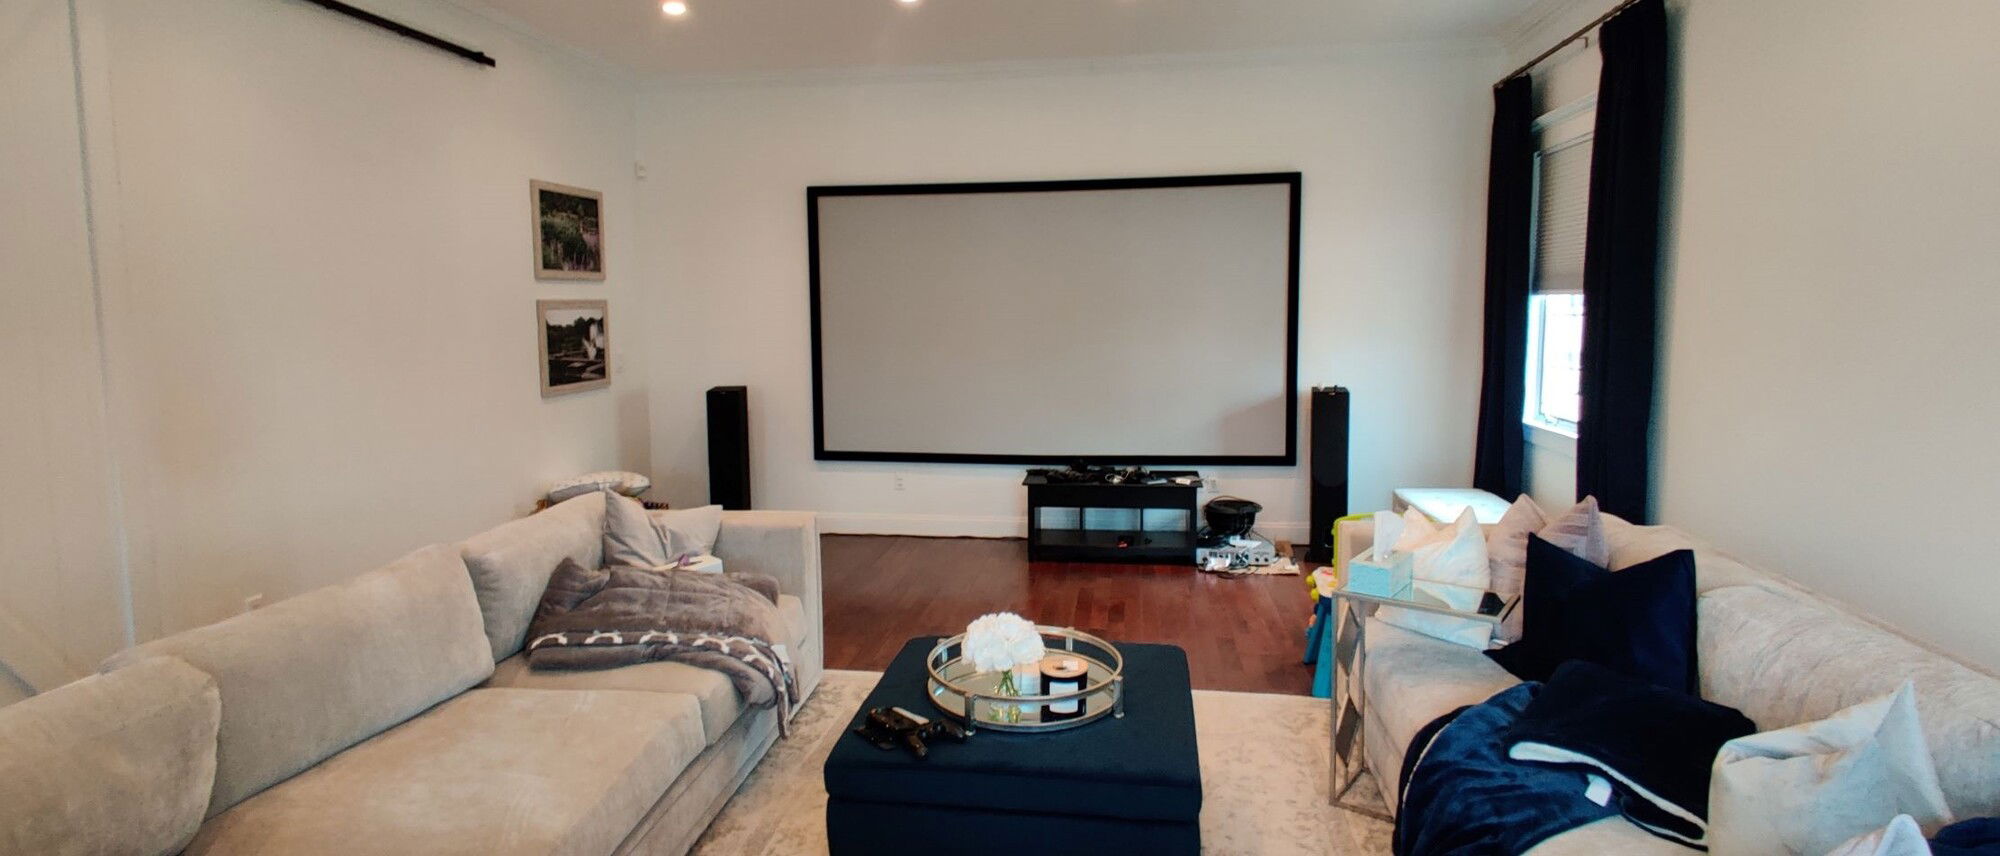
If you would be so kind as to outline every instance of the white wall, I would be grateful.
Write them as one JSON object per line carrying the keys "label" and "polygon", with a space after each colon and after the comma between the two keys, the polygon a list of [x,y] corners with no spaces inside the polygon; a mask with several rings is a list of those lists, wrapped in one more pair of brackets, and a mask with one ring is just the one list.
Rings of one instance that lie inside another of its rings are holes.
{"label": "white wall", "polygon": [[[119,570],[108,531],[127,526],[137,639],[141,640],[235,614],[254,593],[273,600],[353,575],[429,542],[456,540],[527,511],[549,480],[593,468],[649,469],[645,364],[632,347],[644,339],[634,223],[632,90],[626,79],[441,2],[379,0],[370,9],[484,50],[500,59],[490,70],[303,3],[203,0],[166,4],[79,0],[85,146],[79,150],[67,19],[35,19],[34,61],[7,59],[6,161],[53,169],[51,174],[7,176],[8,396],[48,408],[20,434],[8,408],[8,470],[6,573],[10,608],[24,584],[43,606],[93,622],[59,651],[84,669],[124,642],[116,611],[69,602],[100,597]],[[538,283],[532,278],[528,182],[536,177],[605,191],[608,284]],[[610,388],[544,401],[538,393],[535,299],[602,296],[611,300],[614,381]],[[85,234],[97,236],[104,337],[93,331]],[[0,20],[63,14],[64,3],[37,0]],[[88,505],[100,511],[62,528],[39,524]],[[12,207],[16,181],[30,182],[34,209]],[[96,206],[87,232],[79,212],[87,178]],[[108,387],[110,438],[92,408]],[[109,384],[91,387],[102,346]],[[38,85],[17,92],[14,76],[28,72]],[[17,340],[13,324],[32,320],[34,330]],[[15,539],[16,520],[40,540]],[[101,510],[119,492],[123,508]]]}
{"label": "white wall", "polygon": [[[1480,259],[1489,81],[1500,64],[1497,51],[1430,48],[1359,52],[1345,57],[1251,65],[1181,64],[925,75],[888,79],[786,80],[657,88],[639,98],[639,156],[650,170],[639,213],[648,231],[643,266],[660,277],[651,320],[686,334],[653,340],[655,479],[676,503],[706,499],[703,389],[741,382],[751,389],[754,492],[760,506],[819,509],[824,530],[999,535],[1020,533],[1023,498],[1018,467],[819,463],[812,460],[804,188],[813,184],[1105,177],[1299,169],[1304,173],[1300,386],[1340,383],[1354,391],[1352,500],[1356,509],[1385,505],[1394,486],[1463,483],[1469,478],[1478,378]],[[1267,533],[1296,539],[1304,534],[1306,491],[1302,468],[1219,469],[1222,490],[1262,502]],[[1171,418],[1172,401],[1134,418]]]}
{"label": "white wall", "polygon": [[2000,309],[2000,100],[1993,83],[2000,78],[2000,5],[1982,0],[1939,0],[1914,8],[1900,4],[1774,0],[1749,4],[1699,0],[1684,7],[1676,197],[1656,482],[1659,514],[1989,668],[2000,669],[2000,628],[1990,609],[2000,601],[2000,577],[1993,570],[1993,518],[2000,505],[2000,372],[1993,331]]}
{"label": "white wall", "polygon": [[0,466],[6,484],[0,495],[0,614],[0,703],[77,678],[127,641],[125,578],[120,557],[87,224],[76,76],[68,3],[57,0],[9,0],[0,11],[0,160],[0,281],[6,296],[0,322]]}
{"label": "white wall", "polygon": [[[157,580],[159,629],[169,631],[232,614],[254,592],[274,599],[356,573],[428,542],[461,538],[526,511],[549,480],[593,468],[647,469],[645,362],[630,357],[644,333],[636,303],[638,229],[633,227],[631,93],[619,79],[439,3],[373,3],[374,11],[476,46],[500,60],[488,69],[308,5],[247,0],[197,0],[171,4],[118,4],[107,25],[123,266],[108,297],[115,384],[133,449],[128,500],[146,525],[137,558]],[[543,284],[533,280],[527,182],[533,177],[605,191],[608,284]],[[561,297],[609,297],[613,340],[611,388],[544,401],[539,395],[534,300]]]}
{"label": "white wall", "polygon": [[[2000,79],[1999,6],[1982,0],[1940,0],[1920,6],[1854,2],[1681,0],[1670,5],[1679,62],[1669,124],[1662,383],[1656,420],[1655,507],[1659,517],[1988,669],[2000,671],[2000,630],[1990,613],[2000,590],[1992,565],[1991,519],[2000,505],[2000,364],[1994,361],[1993,319],[2000,316],[2000,149],[2000,105],[1991,82]],[[1610,5],[1594,1],[1560,9],[1538,36],[1544,46]]]}

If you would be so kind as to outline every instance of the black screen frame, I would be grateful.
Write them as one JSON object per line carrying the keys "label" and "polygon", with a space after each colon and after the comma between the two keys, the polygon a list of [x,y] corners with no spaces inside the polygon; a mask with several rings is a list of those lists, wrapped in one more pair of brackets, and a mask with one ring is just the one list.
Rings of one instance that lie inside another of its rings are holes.
{"label": "black screen frame", "polygon": [[[1076,180],[846,185],[814,185],[806,188],[814,458],[819,461],[987,464],[1037,464],[1046,463],[1180,465],[1295,466],[1298,461],[1298,407],[1299,302],[1302,172],[1280,172]],[[832,450],[825,441],[819,229],[819,200],[828,197],[1090,191],[1260,185],[1287,185],[1289,192],[1289,207],[1285,381],[1286,398],[1285,451],[1280,455],[1051,454],[1045,455]]]}

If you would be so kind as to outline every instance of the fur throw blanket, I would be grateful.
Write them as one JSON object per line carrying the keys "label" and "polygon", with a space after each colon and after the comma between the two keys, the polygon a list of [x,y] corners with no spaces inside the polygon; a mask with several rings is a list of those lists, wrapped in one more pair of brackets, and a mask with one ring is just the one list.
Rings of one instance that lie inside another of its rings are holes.
{"label": "fur throw blanket", "polygon": [[574,670],[609,668],[651,661],[673,661],[715,670],[725,674],[748,705],[778,708],[781,731],[788,731],[788,720],[798,700],[796,678],[783,643],[782,622],[776,606],[777,584],[772,578],[753,574],[716,574],[617,567],[591,571],[566,558],[554,572],[529,627],[527,652],[530,668]]}

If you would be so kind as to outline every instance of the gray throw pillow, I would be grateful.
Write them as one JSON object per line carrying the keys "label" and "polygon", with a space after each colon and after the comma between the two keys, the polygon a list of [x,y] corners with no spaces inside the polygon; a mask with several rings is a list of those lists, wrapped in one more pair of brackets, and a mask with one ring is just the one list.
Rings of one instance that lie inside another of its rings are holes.
{"label": "gray throw pillow", "polygon": [[606,511],[604,521],[602,566],[607,567],[626,567],[653,568],[665,565],[678,555],[649,518],[640,501],[605,490]]}

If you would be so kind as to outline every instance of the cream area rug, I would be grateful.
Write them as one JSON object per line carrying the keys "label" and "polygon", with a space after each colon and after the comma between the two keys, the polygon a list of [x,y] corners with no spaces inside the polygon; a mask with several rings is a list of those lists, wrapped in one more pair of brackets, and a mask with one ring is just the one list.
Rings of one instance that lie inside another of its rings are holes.
{"label": "cream area rug", "polygon": [[[1389,854],[1390,825],[1334,808],[1327,803],[1329,702],[1311,697],[1197,690],[1193,692],[1204,797],[1201,821],[1204,853],[1234,856],[1309,854]],[[879,673],[831,670],[796,717],[791,736],[778,742],[691,851],[698,856],[789,856],[826,853],[822,765],[858,707],[880,677]],[[1356,791],[1370,786],[1364,777]]]}

